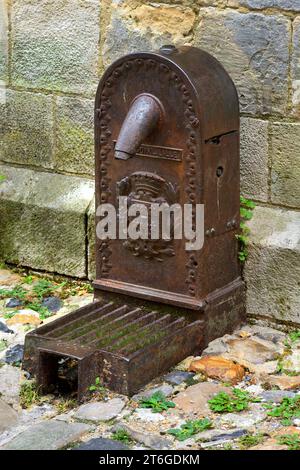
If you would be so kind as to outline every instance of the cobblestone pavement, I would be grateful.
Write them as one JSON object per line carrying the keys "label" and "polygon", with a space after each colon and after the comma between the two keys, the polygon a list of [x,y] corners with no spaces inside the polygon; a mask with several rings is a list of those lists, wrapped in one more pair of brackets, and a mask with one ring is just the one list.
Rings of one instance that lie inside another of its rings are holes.
{"label": "cobblestone pavement", "polygon": [[24,340],[26,333],[40,324],[48,322],[92,301],[93,296],[87,285],[58,281],[53,281],[4,268],[0,270],[0,449],[94,449],[103,450],[126,449],[195,449],[199,450],[230,449],[300,449],[300,331],[282,332],[260,324],[244,325],[231,335],[227,335],[210,343],[200,357],[188,357],[167,374],[150,383],[145,389],[131,399],[111,392],[102,387],[100,383],[91,384],[90,399],[79,406],[73,396],[63,397],[54,395],[40,396],[33,378],[21,368]]}

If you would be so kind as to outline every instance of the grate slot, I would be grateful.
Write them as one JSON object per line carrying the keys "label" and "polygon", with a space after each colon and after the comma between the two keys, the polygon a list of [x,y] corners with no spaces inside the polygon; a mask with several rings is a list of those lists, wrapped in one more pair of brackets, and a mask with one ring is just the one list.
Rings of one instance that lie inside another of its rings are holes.
{"label": "grate slot", "polygon": [[94,346],[98,348],[103,348],[107,346],[112,346],[118,342],[123,338],[130,333],[134,333],[142,326],[149,323],[149,319],[156,318],[156,314],[154,312],[150,312],[135,320],[125,324],[125,326],[122,326],[113,332],[113,334],[108,337],[99,340],[99,338],[91,343]]}
{"label": "grate slot", "polygon": [[[147,324],[141,328],[139,328],[136,332],[132,334],[130,333],[124,337],[119,340],[118,342],[111,346],[106,347],[110,351],[117,351],[118,353],[122,353],[124,348],[128,347],[128,343],[134,343],[141,335],[145,335],[149,333],[153,333],[156,329],[160,329],[163,335],[164,333],[163,326],[170,322],[171,318],[170,314],[166,314],[152,322]],[[152,313],[157,313],[156,311]]]}
{"label": "grate slot", "polygon": [[84,325],[71,331],[59,338],[68,341],[78,338],[90,333],[96,326],[98,327],[104,323],[105,326],[107,319],[118,317],[121,314],[126,313],[127,309],[129,308],[125,305],[115,309],[111,311],[107,312],[99,318],[92,321],[87,325]]}
{"label": "grate slot", "polygon": [[96,331],[89,332],[80,337],[76,338],[76,342],[83,344],[89,342],[89,346],[93,346],[104,336],[112,331],[114,332],[118,330],[128,323],[128,319],[132,318],[133,321],[141,312],[141,308],[137,308],[126,313],[120,317],[120,316],[102,325],[101,329]]}
{"label": "grate slot", "polygon": [[127,356],[131,355],[140,349],[141,350],[147,346],[153,343],[157,342],[161,340],[165,337],[179,329],[183,328],[187,324],[184,318],[180,318],[173,322],[168,324],[164,326],[163,330],[159,329],[161,325],[157,325],[157,326],[153,332],[151,330],[151,335],[148,337],[141,337],[143,338],[138,337],[136,342],[129,344],[118,352],[119,352]]}
{"label": "grate slot", "polygon": [[71,327],[73,332],[75,327],[76,329],[86,324],[86,320],[92,319],[97,316],[105,314],[108,309],[113,306],[113,302],[106,303],[102,306],[92,310],[92,312],[82,316],[77,320],[71,320],[67,323],[51,330],[44,335],[52,338],[63,337],[69,333]]}

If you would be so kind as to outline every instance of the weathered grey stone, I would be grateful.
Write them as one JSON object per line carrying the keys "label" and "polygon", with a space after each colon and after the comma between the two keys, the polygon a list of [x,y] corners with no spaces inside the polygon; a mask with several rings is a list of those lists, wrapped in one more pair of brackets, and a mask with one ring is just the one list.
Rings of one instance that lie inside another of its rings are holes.
{"label": "weathered grey stone", "polygon": [[189,379],[191,379],[194,375],[194,373],[190,372],[188,372],[175,370],[171,372],[164,377],[164,380],[172,385],[179,385]]}
{"label": "weathered grey stone", "polygon": [[58,97],[56,111],[57,121],[55,137],[56,146],[54,159],[55,165],[55,169],[65,171],[70,173],[94,175],[94,127],[93,123],[94,109],[94,102],[91,100],[85,100],[74,98]]}
{"label": "weathered grey stone", "polygon": [[175,396],[173,400],[176,405],[176,408],[188,414],[199,416],[208,416],[212,414],[212,412],[209,408],[208,401],[215,395],[220,392],[228,392],[228,388],[212,382],[203,382],[189,387],[184,391]]}
{"label": "weathered grey stone", "polygon": [[0,104],[5,97],[4,94],[5,93],[4,86],[5,82],[7,82],[8,74],[8,17],[7,2],[1,2],[0,7]]}
{"label": "weathered grey stone", "polygon": [[17,264],[22,264],[35,268],[80,277],[86,277],[86,212],[93,197],[94,187],[93,181],[77,177],[59,175],[1,166],[0,173],[6,175],[6,180],[1,184],[0,193],[0,257],[5,260]]}
{"label": "weathered grey stone", "polygon": [[136,409],[133,416],[134,418],[145,422],[158,423],[165,420],[165,417],[160,413],[154,413],[153,414],[152,409],[143,408],[140,408]]}
{"label": "weathered grey stone", "polygon": [[283,398],[293,398],[297,395],[295,393],[290,391],[275,390],[271,390],[269,391],[265,391],[261,394],[261,398],[265,401],[275,403],[279,403],[281,402]]}
{"label": "weathered grey stone", "polygon": [[6,351],[5,358],[5,362],[8,364],[15,365],[13,364],[18,364],[23,361],[24,347],[25,346],[18,344],[14,346]]}
{"label": "weathered grey stone", "polygon": [[270,319],[300,323],[300,304],[299,289],[300,267],[300,212],[256,206],[254,213],[254,217],[249,223],[251,234],[251,243],[249,247],[249,255],[244,272],[247,285],[247,313],[253,315],[261,315]]}
{"label": "weathered grey stone", "polygon": [[125,405],[124,401],[119,398],[115,398],[105,402],[94,402],[81,405],[74,415],[75,419],[94,422],[108,421],[114,418],[121,412]]}
{"label": "weathered grey stone", "polygon": [[1,450],[55,450],[60,449],[77,440],[91,429],[90,425],[79,423],[67,423],[62,421],[50,420],[51,421],[46,421],[33,425],[15,437],[5,445],[1,447]]}
{"label": "weathered grey stone", "polygon": [[54,2],[47,0],[21,0],[13,2],[11,18],[12,24],[12,78],[14,85],[27,87],[89,94],[94,94],[97,82],[98,45],[99,39],[99,16],[100,2],[96,0],[83,1],[79,0],[58,0]]}
{"label": "weathered grey stone", "polygon": [[221,416],[219,420],[221,424],[229,424],[234,427],[242,428],[246,429],[252,427],[267,418],[266,413],[261,411],[248,411],[241,413],[228,413]]}
{"label": "weathered grey stone", "polygon": [[293,11],[300,11],[300,0],[228,0],[228,6],[233,7],[244,6],[253,9],[261,10],[267,8],[277,8],[282,10]]}
{"label": "weathered grey stone", "polygon": [[113,429],[114,431],[121,430],[125,430],[134,440],[143,444],[147,447],[157,450],[167,449],[172,445],[172,441],[164,437],[159,436],[159,435],[146,432],[139,431],[123,423],[118,423],[120,424],[115,425]]}
{"label": "weathered grey stone", "polygon": [[241,141],[240,145],[241,159],[240,165],[241,185],[241,191],[242,195],[248,198],[264,201],[267,201],[268,197],[268,121],[248,118],[241,118]]}
{"label": "weathered grey stone", "polygon": [[139,392],[139,393],[134,395],[132,398],[133,401],[139,401],[143,398],[148,398],[157,392],[161,392],[162,393],[167,397],[171,395],[173,391],[173,387],[170,385],[164,384],[159,386],[143,391]]}
{"label": "weathered grey stone", "polygon": [[277,122],[270,125],[271,133],[271,147],[270,149],[272,161],[271,180],[271,196],[272,202],[291,206],[300,207],[300,123],[281,123]]}
{"label": "weathered grey stone", "polygon": [[0,434],[6,430],[14,426],[18,423],[18,415],[16,411],[14,410],[2,400],[0,398]]}
{"label": "weathered grey stone", "polygon": [[76,447],[71,450],[92,450],[96,451],[103,450],[101,451],[108,450],[125,450],[130,449],[125,445],[118,441],[110,439],[102,438],[93,438],[88,441],[81,444],[77,447]]}
{"label": "weathered grey stone", "polygon": [[300,15],[293,21],[293,46],[291,67],[292,89],[293,93],[292,95],[293,115],[300,117]]}
{"label": "weathered grey stone", "polygon": [[23,374],[20,368],[14,367],[10,365],[5,365],[0,368],[0,393],[1,397],[6,403],[14,405],[19,403],[19,394],[21,382]]}
{"label": "weathered grey stone", "polygon": [[45,168],[52,168],[53,136],[53,118],[52,101],[51,97],[38,93],[19,92],[15,91],[7,90],[5,103],[0,104],[0,129],[1,133],[0,146],[0,160],[7,162],[11,162],[23,164],[28,164]]}
{"label": "weathered grey stone", "polygon": [[268,114],[272,112],[284,114],[286,110],[288,91],[288,71],[290,22],[284,16],[272,15],[263,15],[256,13],[245,14],[232,10],[218,11],[213,8],[200,9],[200,20],[195,32],[193,44],[211,53],[221,62],[236,84],[239,94],[241,110],[251,114]]}
{"label": "weathered grey stone", "polygon": [[136,6],[131,0],[126,1],[118,1],[113,3],[112,13],[103,48],[104,65],[106,66],[121,56],[128,53],[133,52],[152,50],[157,50],[161,45],[169,43],[182,44],[191,39],[190,34],[194,24],[195,18],[195,14],[192,8],[175,5],[166,5],[158,4],[142,5]]}

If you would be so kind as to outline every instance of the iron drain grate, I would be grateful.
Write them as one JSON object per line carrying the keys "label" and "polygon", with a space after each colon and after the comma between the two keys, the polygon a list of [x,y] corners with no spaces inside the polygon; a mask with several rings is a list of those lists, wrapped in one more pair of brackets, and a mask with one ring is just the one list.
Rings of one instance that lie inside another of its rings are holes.
{"label": "iron drain grate", "polygon": [[[37,329],[26,336],[25,347],[24,367],[36,373],[40,384],[46,392],[56,379],[55,372],[49,372],[50,368],[57,369],[55,365],[59,358],[70,358],[78,361],[78,394],[79,400],[83,397],[88,386],[92,384],[97,376],[101,377],[102,383],[116,391],[130,395],[136,392],[144,384],[190,354],[200,349],[203,325],[201,320],[191,321],[188,316],[174,315],[163,311],[150,310],[125,304],[121,305],[113,302],[97,301]],[[143,374],[137,369],[142,365]]]}

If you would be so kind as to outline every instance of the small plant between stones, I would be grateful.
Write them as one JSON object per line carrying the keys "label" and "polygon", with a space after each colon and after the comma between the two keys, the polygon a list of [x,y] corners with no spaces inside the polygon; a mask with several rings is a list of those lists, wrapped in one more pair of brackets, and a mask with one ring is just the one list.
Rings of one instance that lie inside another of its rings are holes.
{"label": "small plant between stones", "polygon": [[152,412],[157,413],[167,410],[170,408],[174,408],[175,407],[175,403],[171,401],[166,400],[166,396],[160,391],[156,391],[158,392],[153,393],[153,395],[149,397],[143,397],[139,402],[139,407],[144,408],[148,408],[152,409]]}
{"label": "small plant between stones", "polygon": [[102,384],[100,378],[101,377],[96,377],[94,384],[90,385],[89,387],[89,391],[93,393],[97,393],[101,395],[105,394],[107,390],[106,389]]}
{"label": "small plant between stones", "polygon": [[240,261],[244,263],[248,256],[248,252],[247,248],[249,241],[249,236],[250,230],[246,223],[248,221],[252,219],[253,215],[253,211],[256,206],[254,202],[242,196],[240,198],[240,218],[241,216],[240,229],[241,233],[235,236],[239,242],[239,249],[238,256]]}
{"label": "small plant between stones", "polygon": [[285,434],[278,437],[277,440],[278,444],[285,445],[289,446],[288,447],[288,450],[300,450],[300,438],[299,434],[294,433],[292,434]]}
{"label": "small plant between stones", "polygon": [[25,409],[28,408],[34,404],[40,404],[40,399],[39,390],[35,381],[24,381],[21,385],[19,395],[20,402],[20,406]]}
{"label": "small plant between stones", "polygon": [[238,443],[241,450],[244,450],[259,444],[263,442],[264,438],[264,436],[262,433],[258,433],[256,434],[247,434],[239,438]]}
{"label": "small plant between stones", "polygon": [[247,392],[234,387],[231,394],[224,392],[220,392],[208,401],[209,406],[212,411],[218,413],[223,413],[238,412],[243,411],[248,409],[249,403],[254,402],[258,402],[262,401],[259,398],[253,397]]}
{"label": "small plant between stones", "polygon": [[287,397],[283,398],[279,405],[275,405],[271,403],[266,404],[262,405],[269,410],[267,414],[272,417],[279,418],[281,419],[281,425],[288,426],[292,424],[292,420],[296,418],[300,418],[300,395],[292,398]]}
{"label": "small plant between stones", "polygon": [[133,443],[133,440],[127,431],[122,429],[120,429],[112,433],[112,439],[123,443],[129,445]]}
{"label": "small plant between stones", "polygon": [[176,439],[180,441],[184,441],[192,436],[205,430],[213,427],[213,426],[212,422],[207,418],[203,418],[205,419],[193,420],[189,420],[185,423],[180,426],[180,428],[170,429],[166,432],[169,434],[175,436]]}

